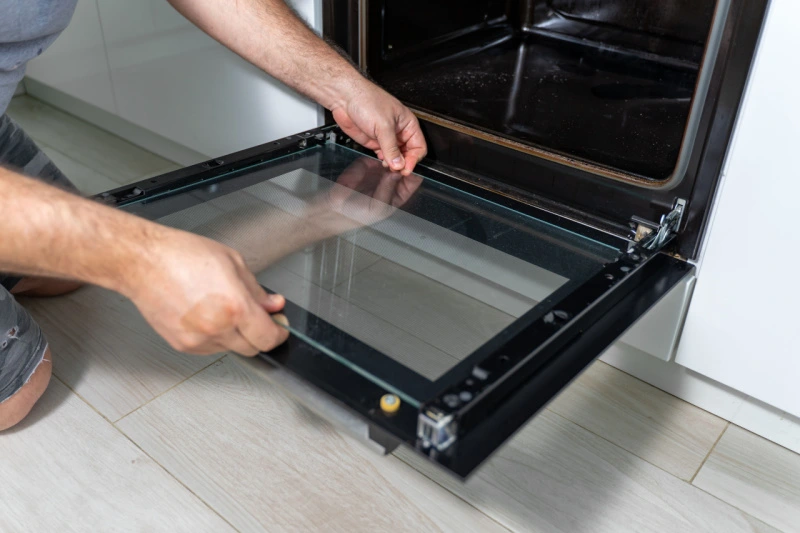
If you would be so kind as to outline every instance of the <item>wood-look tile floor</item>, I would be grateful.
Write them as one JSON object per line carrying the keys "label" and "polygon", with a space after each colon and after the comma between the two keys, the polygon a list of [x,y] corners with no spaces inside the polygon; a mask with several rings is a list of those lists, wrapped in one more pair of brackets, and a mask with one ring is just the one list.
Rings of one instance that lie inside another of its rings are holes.
{"label": "wood-look tile floor", "polygon": [[[54,380],[26,422],[0,436],[0,531],[486,531],[599,532],[649,531],[800,532],[800,457],[598,361],[540,415],[525,427],[465,484],[443,475],[405,449],[383,458],[331,428],[253,372],[235,356],[196,358],[175,354],[150,330],[130,303],[108,291],[87,288],[65,298],[25,302],[50,338],[54,351]],[[15,98],[9,112],[87,195],[173,169],[176,165],[27,96]],[[297,265],[283,265],[289,281],[304,275]]]}

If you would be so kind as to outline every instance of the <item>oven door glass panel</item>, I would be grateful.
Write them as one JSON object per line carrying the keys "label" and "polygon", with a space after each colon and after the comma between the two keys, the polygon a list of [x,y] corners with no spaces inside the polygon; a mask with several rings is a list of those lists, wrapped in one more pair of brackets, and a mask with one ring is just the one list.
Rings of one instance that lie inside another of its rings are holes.
{"label": "oven door glass panel", "polygon": [[[579,285],[621,254],[620,249],[419,175],[404,177],[384,169],[378,160],[345,147],[330,144],[248,170],[210,187],[177,193],[138,207],[140,212],[173,204],[177,210],[157,219],[160,223],[210,237],[239,251],[264,287],[286,296],[303,313],[292,313],[290,332],[416,406],[434,394],[436,381],[527,313],[549,309],[552,298]],[[364,353],[346,342],[353,337],[373,350]],[[335,327],[320,330],[318,318]]]}
{"label": "oven door glass panel", "polygon": [[[616,237],[496,194],[423,166],[407,178],[385,170],[377,159],[357,149],[335,129],[304,134],[106,193],[101,198],[139,216],[214,239],[239,251],[264,288],[285,295],[290,334],[288,342],[262,357],[281,365],[360,414],[381,437],[405,443],[461,477],[466,476],[681,279],[692,267]],[[380,407],[385,394],[395,394],[401,407],[393,414]]]}

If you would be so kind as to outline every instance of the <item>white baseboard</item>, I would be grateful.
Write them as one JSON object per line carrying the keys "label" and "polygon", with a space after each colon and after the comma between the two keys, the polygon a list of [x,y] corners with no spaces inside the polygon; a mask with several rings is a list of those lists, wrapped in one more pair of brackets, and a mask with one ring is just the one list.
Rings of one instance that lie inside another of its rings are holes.
{"label": "white baseboard", "polygon": [[685,368],[673,362],[668,362],[658,359],[618,341],[600,358],[605,362],[654,386],[795,452],[800,454],[800,419]]}
{"label": "white baseboard", "polygon": [[219,155],[202,154],[151,131],[143,128],[109,112],[80,100],[59,90],[32,79],[26,77],[25,86],[28,94],[49,104],[97,126],[160,156],[185,166],[192,165]]}

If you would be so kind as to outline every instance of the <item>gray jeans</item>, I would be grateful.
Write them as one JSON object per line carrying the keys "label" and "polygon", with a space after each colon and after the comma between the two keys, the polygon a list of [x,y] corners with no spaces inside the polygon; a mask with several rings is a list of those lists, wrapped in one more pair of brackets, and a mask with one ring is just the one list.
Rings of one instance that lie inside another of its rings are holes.
{"label": "gray jeans", "polygon": [[[19,280],[19,277],[9,274],[0,273],[0,403],[8,399],[18,391],[30,378],[43,359],[47,344],[46,340],[38,325],[9,292]],[[74,186],[19,126],[5,114],[0,119],[0,165],[73,192],[78,192]],[[7,239],[14,236],[2,236]]]}

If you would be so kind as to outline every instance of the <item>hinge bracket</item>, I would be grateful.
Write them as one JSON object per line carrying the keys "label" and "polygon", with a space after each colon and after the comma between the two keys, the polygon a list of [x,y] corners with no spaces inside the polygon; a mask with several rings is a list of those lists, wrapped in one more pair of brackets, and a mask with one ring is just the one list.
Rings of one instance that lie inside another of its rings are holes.
{"label": "hinge bracket", "polygon": [[633,222],[637,224],[636,229],[636,234],[634,239],[640,247],[651,251],[658,251],[678,232],[686,206],[686,200],[678,198],[675,201],[673,208],[669,213],[662,215],[659,223],[655,224],[637,217],[633,217]]}
{"label": "hinge bracket", "polygon": [[420,444],[425,448],[433,448],[439,451],[443,451],[449,447],[456,439],[456,425],[454,415],[446,413],[435,407],[431,407],[420,413],[418,418],[417,435]]}

